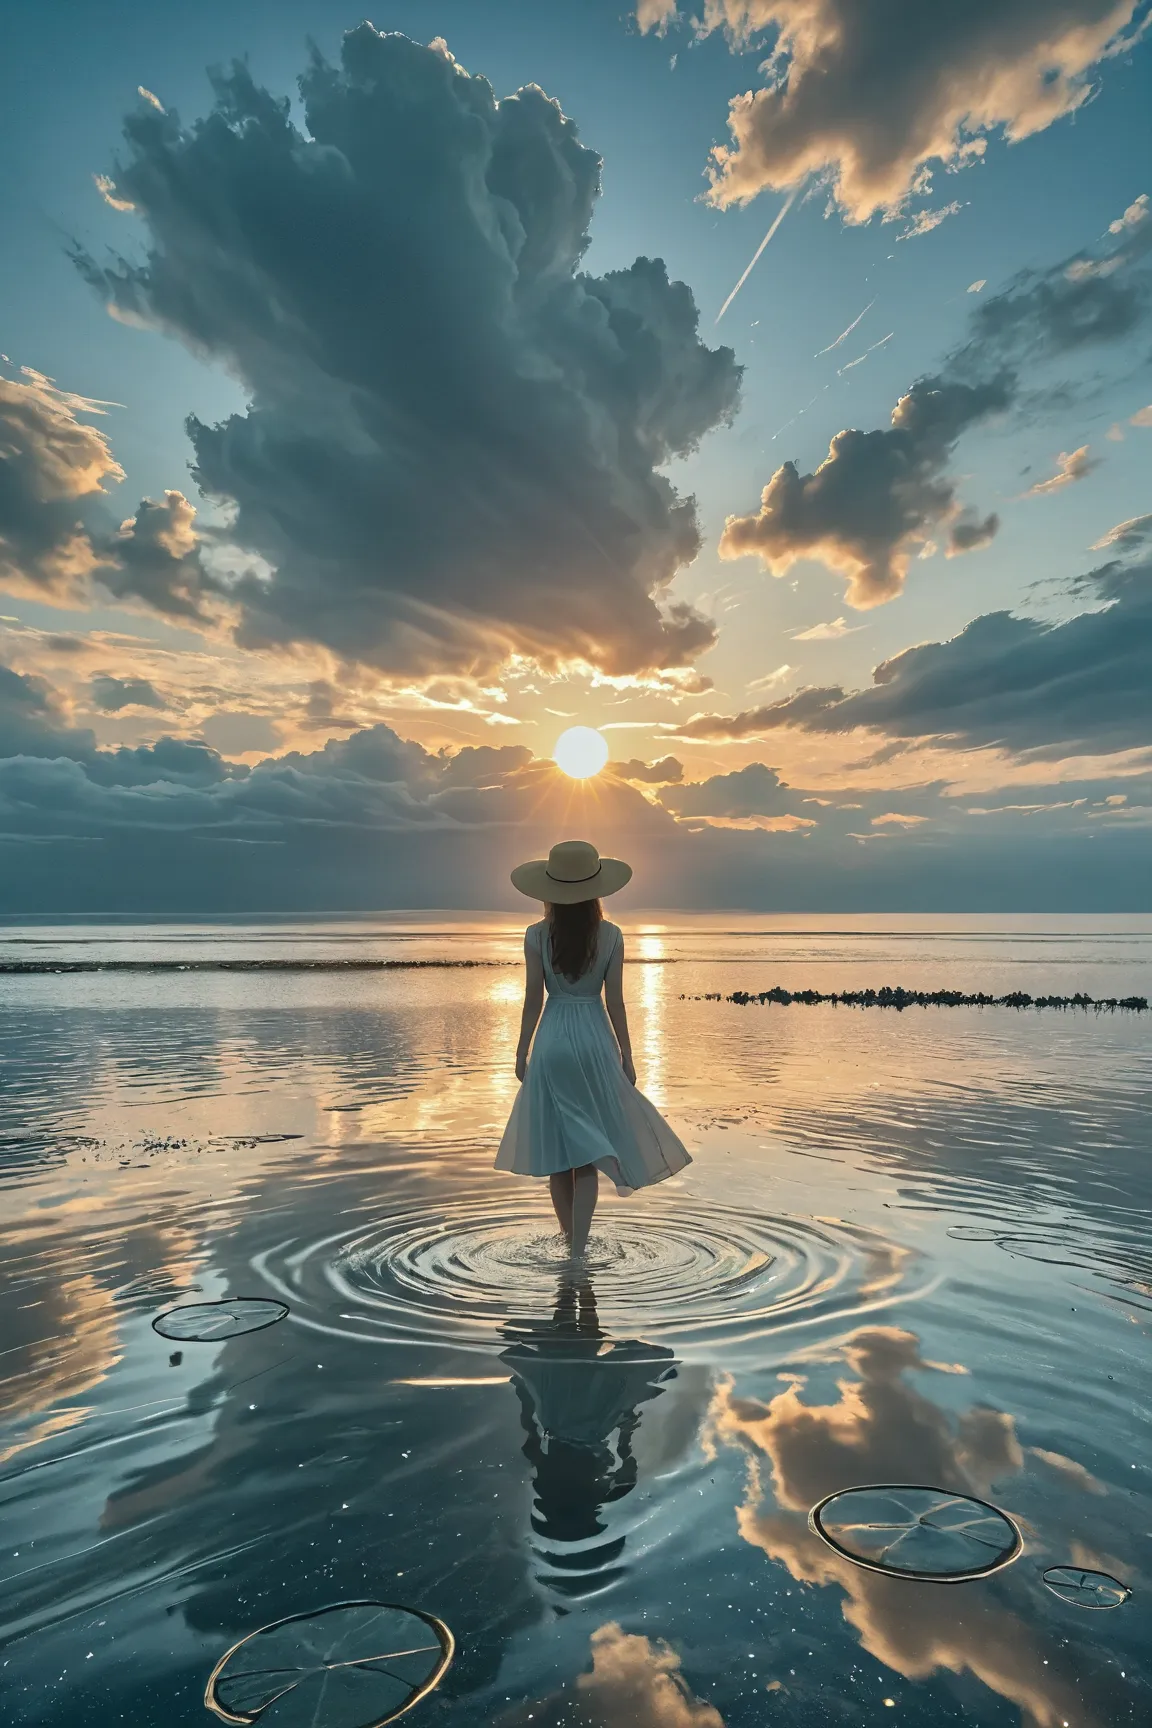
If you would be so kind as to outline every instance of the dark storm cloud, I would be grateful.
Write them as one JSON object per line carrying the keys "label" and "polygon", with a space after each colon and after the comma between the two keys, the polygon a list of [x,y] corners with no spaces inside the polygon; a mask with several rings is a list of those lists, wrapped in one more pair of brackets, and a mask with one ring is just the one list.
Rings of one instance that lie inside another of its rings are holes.
{"label": "dark storm cloud", "polygon": [[[242,380],[251,405],[217,426],[189,421],[199,485],[234,512],[233,539],[272,568],[234,582],[242,644],[313,642],[394,673],[473,672],[518,651],[550,663],[577,658],[617,674],[685,664],[715,639],[711,622],[660,595],[700,546],[694,504],[657,471],[733,414],[741,375],[730,350],[703,347],[691,291],[650,258],[598,277],[579,271],[599,190],[600,163],[556,105],[534,86],[498,103],[485,79],[467,75],[440,44],[427,48],[364,24],[346,36],[338,69],[315,57],[300,83],[307,131],[239,65],[214,76],[215,110],[191,126],[147,103],[126,121],[127,154],[115,182],[149,232],[144,263],[77,261],[120,316],[168,331]],[[179,571],[136,577],[136,592],[159,581],[160,600],[200,606],[194,572],[183,562]]]}
{"label": "dark storm cloud", "polygon": [[[939,0],[909,13],[886,0],[710,0],[703,13],[703,30],[726,28],[742,49],[761,32],[775,33],[774,50],[764,66],[766,86],[732,99],[729,116],[732,144],[714,149],[711,171],[713,200],[722,205],[743,202],[766,188],[784,189],[814,174],[827,181],[849,221],[865,221],[878,210],[894,215],[912,195],[927,194],[934,165],[955,171],[983,155],[988,132],[1001,131],[1011,142],[1035,134],[1080,106],[1092,94],[1091,69],[1140,34],[1143,0]],[[677,13],[676,0],[637,0],[641,27],[665,27]]]}
{"label": "dark storm cloud", "polygon": [[1007,373],[976,386],[940,378],[921,378],[894,407],[889,430],[845,430],[833,437],[826,460],[814,473],[802,475],[794,462],[782,464],[764,489],[758,514],[728,519],[719,547],[722,558],[735,558],[755,553],[773,574],[782,575],[801,557],[815,558],[848,577],[847,603],[861,609],[883,604],[902,592],[910,559],[936,528],[951,523],[950,551],[961,552],[988,543],[999,524],[994,514],[981,521],[961,512],[956,485],[946,470],[956,443],[965,429],[1008,406],[1013,394],[1013,379]]}
{"label": "dark storm cloud", "polygon": [[95,674],[90,681],[89,692],[93,706],[105,712],[117,712],[129,706],[142,706],[165,710],[169,705],[167,700],[157,692],[149,680],[142,677],[121,678],[110,674]]}
{"label": "dark storm cloud", "polygon": [[810,689],[779,702],[732,716],[698,715],[681,727],[682,736],[700,739],[738,739],[762,736],[782,727],[839,734],[861,726],[895,738],[932,738],[957,748],[992,746],[1056,757],[1077,753],[1105,753],[1152,746],[1152,563],[1135,566],[1108,565],[1089,580],[1089,592],[1105,606],[1053,625],[1003,612],[979,616],[952,640],[912,647],[875,668],[872,688],[847,693],[838,688]]}

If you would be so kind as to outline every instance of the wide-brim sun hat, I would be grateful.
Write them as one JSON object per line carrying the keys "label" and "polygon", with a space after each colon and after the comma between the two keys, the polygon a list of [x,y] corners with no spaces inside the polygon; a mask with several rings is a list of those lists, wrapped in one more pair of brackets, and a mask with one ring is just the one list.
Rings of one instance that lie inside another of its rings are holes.
{"label": "wide-brim sun hat", "polygon": [[624,887],[632,877],[632,866],[621,860],[601,856],[594,845],[584,841],[564,841],[553,846],[546,860],[533,860],[517,866],[511,873],[511,881],[520,892],[531,898],[552,904],[572,904],[607,896]]}

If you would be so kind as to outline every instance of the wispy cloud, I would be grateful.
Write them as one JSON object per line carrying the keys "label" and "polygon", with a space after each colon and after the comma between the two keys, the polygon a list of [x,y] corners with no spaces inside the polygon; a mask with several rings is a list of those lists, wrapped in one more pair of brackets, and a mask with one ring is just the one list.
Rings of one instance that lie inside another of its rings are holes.
{"label": "wispy cloud", "polygon": [[130,212],[135,210],[136,206],[129,200],[120,197],[114,182],[109,176],[102,174],[97,174],[92,177],[95,184],[103,199],[112,209],[122,212]]}
{"label": "wispy cloud", "polygon": [[813,357],[818,358],[840,346],[844,341],[857,327],[867,313],[876,303],[875,296],[855,319],[826,347],[820,350]]}
{"label": "wispy cloud", "polygon": [[918,213],[910,222],[907,228],[896,237],[898,242],[921,236],[933,231],[949,217],[959,212],[963,206],[960,200],[955,200],[947,205],[933,210],[925,210]]}
{"label": "wispy cloud", "polygon": [[1116,524],[1091,546],[1090,550],[1104,550],[1118,548],[1125,550],[1134,548],[1152,540],[1152,514],[1145,514]]}
{"label": "wispy cloud", "polygon": [[791,665],[784,663],[773,671],[750,682],[746,686],[747,691],[755,691],[770,688],[782,682],[794,669]]}
{"label": "wispy cloud", "polygon": [[843,616],[830,621],[819,623],[805,630],[792,633],[794,641],[818,641],[837,640],[865,628],[865,625],[849,626]]}
{"label": "wispy cloud", "polygon": [[1057,460],[1056,472],[1048,478],[1033,485],[1024,495],[1030,497],[1051,494],[1085,478],[1099,466],[1102,459],[1089,456],[1090,446],[1086,444],[1071,452],[1061,452]]}

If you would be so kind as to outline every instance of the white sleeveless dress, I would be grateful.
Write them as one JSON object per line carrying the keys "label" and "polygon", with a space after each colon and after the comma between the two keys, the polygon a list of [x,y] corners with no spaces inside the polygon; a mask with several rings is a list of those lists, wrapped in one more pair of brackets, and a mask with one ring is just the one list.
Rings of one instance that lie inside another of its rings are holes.
{"label": "white sleeveless dress", "polygon": [[525,950],[540,954],[548,996],[535,1036],[523,1084],[517,1096],[495,1160],[495,1169],[540,1178],[565,1170],[595,1163],[624,1195],[669,1177],[692,1161],[685,1147],[651,1102],[625,1078],[619,1050],[601,994],[607,970],[624,937],[618,927],[606,921],[600,925],[596,955],[590,969],[576,982],[554,973],[545,922],[530,926],[525,935]]}

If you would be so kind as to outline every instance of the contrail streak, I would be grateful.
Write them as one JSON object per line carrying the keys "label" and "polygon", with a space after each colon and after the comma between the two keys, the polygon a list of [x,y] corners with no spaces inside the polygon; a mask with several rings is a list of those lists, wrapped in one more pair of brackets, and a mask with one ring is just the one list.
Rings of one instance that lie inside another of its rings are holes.
{"label": "contrail streak", "polygon": [[817,352],[814,357],[818,358],[836,348],[854,331],[868,311],[876,302],[874,298],[837,338],[825,348]]}
{"label": "contrail streak", "polygon": [[719,323],[744,284],[765,249],[774,236],[781,223],[795,200],[799,187],[795,187],[791,192],[775,218],[747,267],[722,306],[714,321],[715,326]]}
{"label": "contrail streak", "polygon": [[886,336],[880,339],[861,354],[838,369],[838,376],[860,364],[873,352],[892,338],[895,332],[889,332]]}

